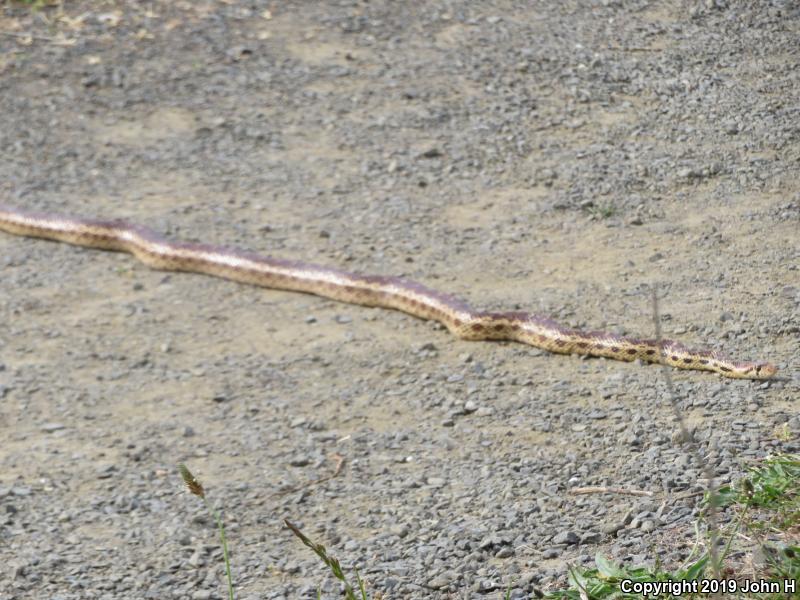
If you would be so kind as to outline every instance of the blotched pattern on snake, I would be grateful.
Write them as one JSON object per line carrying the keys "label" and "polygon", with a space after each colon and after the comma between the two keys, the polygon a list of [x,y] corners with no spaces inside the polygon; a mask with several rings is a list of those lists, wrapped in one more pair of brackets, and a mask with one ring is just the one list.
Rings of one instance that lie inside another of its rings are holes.
{"label": "blotched pattern on snake", "polygon": [[628,361],[639,359],[646,362],[665,364],[678,368],[713,371],[731,378],[766,379],[774,376],[778,369],[770,363],[733,361],[713,351],[689,349],[677,341],[637,339],[600,332],[588,332],[564,327],[547,318],[524,312],[491,312],[475,310],[463,301],[403,278],[363,275],[303,262],[266,257],[243,251],[208,245],[169,241],[151,230],[122,221],[106,221],[28,212],[0,204],[0,229],[13,234],[56,240],[82,246],[130,253],[146,264],[157,269],[203,273],[240,282],[271,288],[309,293],[348,303],[395,309],[420,318],[438,320],[453,334],[464,340],[512,340],[561,354],[579,354]]}

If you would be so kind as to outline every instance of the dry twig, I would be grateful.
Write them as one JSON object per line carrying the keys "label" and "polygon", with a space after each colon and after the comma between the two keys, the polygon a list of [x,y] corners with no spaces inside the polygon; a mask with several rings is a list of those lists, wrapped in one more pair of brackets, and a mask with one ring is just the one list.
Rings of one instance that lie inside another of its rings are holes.
{"label": "dry twig", "polygon": [[334,471],[330,474],[288,489],[278,491],[272,494],[273,497],[277,496],[281,496],[289,493],[293,493],[301,490],[330,480],[338,476],[341,472],[344,466],[346,459],[342,456],[338,454],[335,454],[336,464]]}
{"label": "dry twig", "polygon": [[596,486],[592,486],[588,487],[579,487],[570,489],[569,492],[573,494],[584,494],[607,493],[640,496],[653,496],[655,493],[646,490],[630,489],[616,487]]}

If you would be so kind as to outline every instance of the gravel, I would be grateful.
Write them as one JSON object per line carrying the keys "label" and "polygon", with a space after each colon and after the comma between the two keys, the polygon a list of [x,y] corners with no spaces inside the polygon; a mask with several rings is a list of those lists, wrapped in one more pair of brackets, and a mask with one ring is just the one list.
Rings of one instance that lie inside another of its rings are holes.
{"label": "gravel", "polygon": [[[747,359],[766,358],[778,364],[785,378],[759,384],[691,372],[673,372],[678,405],[719,483],[736,480],[752,462],[776,451],[798,452],[799,193],[797,136],[798,10],[791,2],[713,3],[588,2],[524,4],[485,2],[245,3],[71,3],[32,11],[22,3],[3,4],[0,43],[0,192],[8,204],[67,213],[129,218],[176,238],[224,244],[366,272],[407,276],[489,308],[534,310],[572,326],[651,337],[648,285],[658,283],[665,335]],[[200,479],[226,524],[238,599],[334,597],[341,586],[283,524],[285,517],[391,598],[499,598],[510,584],[512,599],[565,584],[568,563],[590,566],[596,552],[629,563],[679,564],[691,551],[705,471],[683,445],[660,368],[556,356],[520,345],[462,342],[435,325],[403,315],[201,277],[153,271],[127,257],[0,234],[0,536],[0,599],[225,598],[223,566],[213,521],[198,499],[184,492],[174,465],[184,461]],[[653,497],[568,492],[589,485],[650,491]]]}

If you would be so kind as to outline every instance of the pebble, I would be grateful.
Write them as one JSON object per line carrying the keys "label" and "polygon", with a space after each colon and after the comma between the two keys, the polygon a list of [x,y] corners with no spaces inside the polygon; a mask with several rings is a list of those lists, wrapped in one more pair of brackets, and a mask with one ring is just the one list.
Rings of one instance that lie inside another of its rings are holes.
{"label": "pebble", "polygon": [[601,534],[597,532],[589,532],[582,535],[580,541],[581,545],[594,544],[599,543],[602,538]]}
{"label": "pebble", "polygon": [[458,574],[453,571],[445,571],[430,579],[426,584],[426,587],[433,590],[438,590],[448,586],[458,578]]}
{"label": "pebble", "polygon": [[580,540],[577,534],[571,531],[563,531],[553,536],[552,542],[559,545],[563,544],[572,545],[577,544]]}
{"label": "pebble", "polygon": [[43,432],[50,433],[65,429],[66,425],[59,423],[45,423],[40,428]]}

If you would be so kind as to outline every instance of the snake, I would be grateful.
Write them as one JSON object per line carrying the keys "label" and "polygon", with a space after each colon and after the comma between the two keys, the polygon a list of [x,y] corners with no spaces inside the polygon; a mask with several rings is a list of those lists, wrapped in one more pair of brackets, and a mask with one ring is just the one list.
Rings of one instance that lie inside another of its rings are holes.
{"label": "snake", "polygon": [[394,276],[366,275],[311,263],[259,255],[247,251],[208,244],[171,241],[151,229],[121,220],[103,220],[27,211],[0,204],[0,230],[16,235],[47,239],[97,249],[130,253],[153,269],[199,273],[267,288],[307,293],[346,303],[397,310],[422,319],[437,321],[462,340],[504,340],[524,343],[556,354],[573,354],[666,365],[677,368],[716,372],[723,377],[758,380],[772,378],[778,370],[772,363],[734,361],[715,351],[690,349],[678,341],[667,339],[640,339],[599,331],[586,331],[565,327],[550,318],[526,312],[496,312],[476,310],[464,301],[452,295],[440,292],[408,279]]}

